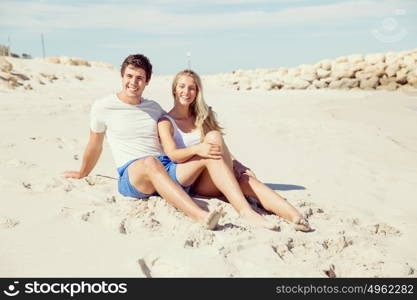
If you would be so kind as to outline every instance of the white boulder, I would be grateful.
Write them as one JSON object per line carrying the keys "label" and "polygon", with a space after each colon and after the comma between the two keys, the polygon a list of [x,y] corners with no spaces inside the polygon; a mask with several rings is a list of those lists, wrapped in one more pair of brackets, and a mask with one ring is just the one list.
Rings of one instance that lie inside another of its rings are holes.
{"label": "white boulder", "polygon": [[377,54],[367,54],[365,57],[365,61],[371,64],[385,63],[385,55],[380,53],[375,53]]}
{"label": "white boulder", "polygon": [[364,56],[360,54],[354,54],[352,55],[351,55],[347,57],[347,61],[351,64],[356,64],[364,61]]}
{"label": "white boulder", "polygon": [[377,77],[372,77],[368,79],[361,79],[360,82],[359,87],[362,89],[375,89],[377,86],[379,82],[379,78]]}
{"label": "white boulder", "polygon": [[322,80],[315,80],[312,82],[312,86],[313,85],[316,87],[320,89],[326,88],[328,87],[328,83],[326,81]]}
{"label": "white boulder", "polygon": [[353,77],[354,73],[354,72],[350,64],[348,63],[342,63],[338,64],[333,64],[332,67],[331,74],[330,76],[335,79],[337,80],[343,78],[349,78]]}
{"label": "white boulder", "polygon": [[331,70],[332,61],[328,59],[326,59],[319,62],[320,63],[320,67],[325,70],[329,70],[327,71]]}
{"label": "white boulder", "polygon": [[330,76],[331,72],[330,70],[326,70],[322,68],[318,68],[320,69],[317,69],[316,74],[317,72],[317,78],[320,79],[325,78]]}
{"label": "white boulder", "polygon": [[396,73],[396,82],[400,84],[406,84],[407,82],[407,75],[409,72],[409,70],[405,68],[401,69]]}
{"label": "white boulder", "polygon": [[349,89],[353,88],[358,87],[359,83],[359,80],[354,78],[341,78],[343,79],[333,81],[329,83],[328,87],[332,89]]}

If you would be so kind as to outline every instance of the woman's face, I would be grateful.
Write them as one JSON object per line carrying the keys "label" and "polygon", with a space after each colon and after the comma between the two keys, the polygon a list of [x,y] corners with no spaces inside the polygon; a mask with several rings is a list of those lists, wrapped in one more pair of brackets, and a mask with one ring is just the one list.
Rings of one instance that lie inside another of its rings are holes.
{"label": "woman's face", "polygon": [[196,99],[197,93],[197,87],[192,77],[184,75],[179,78],[176,85],[175,91],[176,101],[183,105],[189,105]]}

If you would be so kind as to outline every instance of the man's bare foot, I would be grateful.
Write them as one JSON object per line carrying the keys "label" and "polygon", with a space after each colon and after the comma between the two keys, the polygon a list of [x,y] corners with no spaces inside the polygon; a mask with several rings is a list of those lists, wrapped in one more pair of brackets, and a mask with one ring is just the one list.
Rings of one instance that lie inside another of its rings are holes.
{"label": "man's bare foot", "polygon": [[298,231],[308,232],[311,231],[311,228],[307,219],[301,217],[297,217],[294,221],[294,229]]}
{"label": "man's bare foot", "polygon": [[270,222],[266,220],[260,215],[253,210],[251,209],[245,209],[247,210],[243,210],[240,212],[240,216],[245,219],[248,223],[256,227],[259,227],[271,230],[278,230],[280,226],[275,225]]}
{"label": "man's bare foot", "polygon": [[217,225],[220,218],[222,214],[221,213],[221,208],[217,208],[212,211],[208,213],[208,214],[204,220],[204,224],[206,228],[210,230],[214,230]]}

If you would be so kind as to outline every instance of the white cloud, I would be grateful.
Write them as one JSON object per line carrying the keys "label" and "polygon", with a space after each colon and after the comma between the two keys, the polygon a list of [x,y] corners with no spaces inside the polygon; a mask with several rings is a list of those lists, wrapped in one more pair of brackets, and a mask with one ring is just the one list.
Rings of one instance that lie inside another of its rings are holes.
{"label": "white cloud", "polygon": [[154,46],[160,48],[160,49],[178,47],[184,47],[185,43],[181,40],[173,38],[174,39],[168,39],[164,38],[158,42],[158,44],[153,45],[153,40],[151,39],[141,39],[141,42],[125,43],[117,42],[119,43],[111,43],[101,44],[101,47],[111,49],[138,49],[143,48],[145,44],[147,47]]}
{"label": "white cloud", "polygon": [[[155,5],[161,4],[174,6],[190,4],[194,6],[203,4],[204,5],[209,5],[211,6],[220,4],[222,5],[226,4],[227,5],[255,4],[266,3],[272,3],[276,4],[283,3],[308,2],[312,0],[143,0],[140,2]],[[121,0],[103,0],[102,2],[112,3],[116,3],[120,4]],[[123,0],[126,2],[133,3],[137,3],[137,0]]]}
{"label": "white cloud", "polygon": [[[46,31],[54,29],[114,29],[153,34],[186,33],[204,31],[214,31],[226,29],[246,30],[252,28],[273,28],[297,25],[308,26],[316,24],[332,24],[336,22],[352,21],[358,19],[392,16],[396,9],[403,8],[398,5],[398,1],[389,0],[381,1],[361,0],[344,2],[326,5],[315,5],[292,7],[274,11],[251,10],[242,10],[236,7],[236,11],[223,13],[206,12],[195,14],[175,13],[162,9],[157,6],[133,4],[131,1],[123,5],[119,2],[109,3],[101,5],[95,4],[73,6],[69,5],[60,5],[43,2],[30,3],[26,2],[19,3],[17,7],[15,2],[2,1],[0,5],[0,26],[7,26],[30,31]],[[174,1],[158,0],[159,3],[163,2],[172,5],[192,1],[186,0],[178,0]],[[226,0],[228,4],[254,2],[254,0]]]}

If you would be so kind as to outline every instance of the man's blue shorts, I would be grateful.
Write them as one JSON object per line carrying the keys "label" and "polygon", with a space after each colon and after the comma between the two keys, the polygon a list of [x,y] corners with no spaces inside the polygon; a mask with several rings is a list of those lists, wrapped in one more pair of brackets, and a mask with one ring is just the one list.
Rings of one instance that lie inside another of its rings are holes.
{"label": "man's blue shorts", "polygon": [[[128,162],[122,166],[117,169],[118,173],[119,173],[118,188],[119,193],[125,196],[137,198],[149,198],[147,197],[158,195],[157,191],[152,194],[146,194],[139,191],[129,182],[128,171],[128,167],[134,162],[140,159],[144,158],[143,156],[142,158],[134,159]],[[178,180],[176,176],[176,170],[177,164],[170,160],[168,156],[161,155],[155,156],[162,164],[165,168],[168,174],[173,181],[179,185],[188,193],[189,193],[191,186],[186,187],[181,185]]]}

